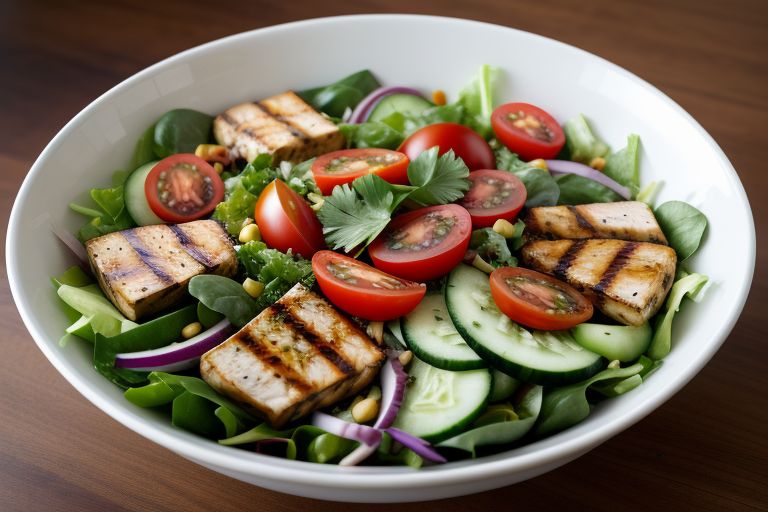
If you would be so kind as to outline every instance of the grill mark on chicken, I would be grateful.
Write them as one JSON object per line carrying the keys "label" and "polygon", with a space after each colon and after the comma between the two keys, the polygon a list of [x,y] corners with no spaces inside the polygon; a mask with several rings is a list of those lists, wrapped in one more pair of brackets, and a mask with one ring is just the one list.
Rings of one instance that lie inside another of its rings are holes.
{"label": "grill mark on chicken", "polygon": [[305,145],[311,142],[310,137],[305,133],[289,122],[289,120],[285,117],[270,110],[267,105],[259,102],[254,102],[253,104],[266,114],[280,123],[295,137],[301,140]]}
{"label": "grill mark on chicken", "polygon": [[256,357],[262,361],[267,366],[271,366],[274,370],[274,378],[283,378],[291,385],[301,392],[308,394],[314,393],[313,387],[303,379],[301,375],[288,365],[279,357],[273,354],[256,339],[252,335],[247,329],[243,329],[231,337],[238,340]]}
{"label": "grill mark on chicken", "polygon": [[156,257],[150,249],[144,246],[144,245],[138,236],[131,230],[126,230],[121,232],[122,235],[127,242],[137,254],[144,265],[158,277],[162,281],[170,285],[176,284],[175,280],[158,266],[154,261]]}
{"label": "grill mark on chicken", "polygon": [[627,242],[619,251],[611,262],[598,283],[592,288],[598,292],[605,293],[610,287],[613,281],[623,267],[627,265],[632,254],[638,246],[638,244],[633,242]]}
{"label": "grill mark on chicken", "polygon": [[593,225],[579,212],[578,208],[572,205],[567,205],[568,210],[571,212],[580,227],[588,231],[592,236],[596,236],[597,231]]}
{"label": "grill mark on chicken", "polygon": [[197,261],[209,270],[214,266],[208,254],[201,250],[178,225],[170,225],[169,227],[174,234],[186,252]]}
{"label": "grill mark on chicken", "polygon": [[313,330],[308,327],[306,323],[295,317],[291,312],[288,306],[282,303],[278,302],[271,306],[275,315],[282,319],[286,326],[291,327],[294,332],[302,337],[317,349],[319,353],[346,375],[350,375],[355,373],[355,369],[337,352],[333,346],[325,341]]}
{"label": "grill mark on chicken", "polygon": [[585,240],[578,240],[573,243],[559,260],[552,273],[561,280],[567,280],[567,271],[573,263],[584,246],[586,242]]}

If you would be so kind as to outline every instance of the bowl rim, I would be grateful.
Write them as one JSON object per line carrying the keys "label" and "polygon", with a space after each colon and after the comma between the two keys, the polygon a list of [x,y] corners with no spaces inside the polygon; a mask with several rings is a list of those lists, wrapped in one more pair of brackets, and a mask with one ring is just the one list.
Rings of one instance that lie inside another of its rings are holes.
{"label": "bowl rim", "polygon": [[[448,485],[498,477],[518,470],[540,468],[573,459],[629,427],[659,407],[691,380],[711,358],[723,343],[738,319],[746,301],[753,277],[756,245],[754,222],[748,198],[735,170],[717,143],[692,116],[659,89],[627,70],[593,53],[548,37],[513,28],[480,21],[440,16],[408,14],[364,14],[313,18],[260,28],[228,36],[188,49],[164,59],[127,78],[98,97],[69,121],[46,146],[23,181],[11,211],[6,239],[6,262],[10,288],[23,322],[42,352],[71,385],[93,404],[123,425],[149,440],[195,461],[270,480],[339,489],[352,487],[375,490],[399,488],[406,489]],[[749,220],[747,265],[737,293],[738,299],[731,306],[728,320],[720,324],[712,334],[710,343],[660,390],[639,407],[622,416],[607,419],[591,431],[576,438],[509,457],[499,457],[466,464],[456,463],[413,470],[387,466],[352,468],[321,466],[314,463],[287,460],[220,446],[183,431],[165,431],[133,413],[126,407],[113,404],[109,398],[100,396],[77,372],[69,371],[53,345],[46,344],[44,335],[26,304],[20,304],[22,287],[14,272],[20,265],[20,256],[12,249],[19,234],[20,205],[28,199],[32,181],[41,171],[47,159],[81,122],[110,98],[159,70],[198,53],[225,46],[239,39],[246,39],[255,33],[264,34],[298,30],[319,25],[353,22],[376,22],[452,23],[456,25],[471,25],[490,30],[512,31],[529,38],[593,59],[652,93],[684,119],[716,153],[718,166],[725,170],[728,182],[745,208]]]}

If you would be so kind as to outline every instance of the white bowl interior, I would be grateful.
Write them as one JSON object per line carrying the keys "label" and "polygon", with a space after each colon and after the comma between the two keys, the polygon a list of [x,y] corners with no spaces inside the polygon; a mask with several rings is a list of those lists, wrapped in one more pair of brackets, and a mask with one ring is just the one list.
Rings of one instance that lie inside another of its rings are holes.
{"label": "white bowl interior", "polygon": [[[399,501],[443,497],[487,489],[527,478],[567,462],[650,413],[695,375],[722,343],[738,317],[749,289],[754,263],[754,228],[747,198],[733,168],[712,139],[689,115],[656,89],[622,69],[578,49],[528,33],[482,23],[444,18],[388,15],[330,18],[289,24],[237,35],[190,50],[147,69],[103,95],[72,120],[45,149],[23,184],[12,213],[7,240],[8,271],[15,301],[29,330],[47,357],[80,392],[110,415],[141,434],[189,458],[237,478],[292,493],[331,499],[363,501]],[[710,277],[713,285],[701,304],[687,304],[675,323],[673,351],[647,383],[623,397],[605,402],[583,423],[551,438],[492,457],[414,472],[401,468],[351,468],[325,467],[271,458],[217,445],[173,428],[165,417],[127,403],[120,392],[91,368],[89,345],[77,342],[62,349],[56,344],[67,326],[49,279],[74,262],[67,251],[48,230],[52,222],[75,231],[83,221],[66,206],[74,198],[84,198],[86,188],[108,185],[112,171],[126,165],[139,134],[167,109],[186,106],[215,114],[236,103],[277,93],[326,83],[363,68],[371,68],[384,84],[413,86],[423,90],[444,89],[451,99],[484,62],[504,70],[497,98],[503,101],[525,101],[540,105],[561,121],[584,112],[601,136],[615,149],[621,148],[630,132],[642,136],[642,182],[664,181],[658,202],[673,199],[688,201],[708,215],[709,230],[702,248],[687,266]]]}

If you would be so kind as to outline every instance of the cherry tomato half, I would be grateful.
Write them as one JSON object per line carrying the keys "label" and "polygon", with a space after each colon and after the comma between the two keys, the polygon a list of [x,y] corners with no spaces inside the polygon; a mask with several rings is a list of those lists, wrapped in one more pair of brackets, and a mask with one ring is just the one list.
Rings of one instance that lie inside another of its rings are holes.
{"label": "cherry tomato half", "polygon": [[335,186],[352,182],[355,178],[368,174],[374,174],[391,183],[405,185],[409,184],[407,171],[410,161],[407,156],[402,153],[385,149],[369,148],[365,149],[350,149],[331,152],[317,158],[313,163],[311,169],[317,186],[324,195],[329,195]]}
{"label": "cherry tomato half", "polygon": [[147,201],[152,211],[164,221],[175,223],[192,221],[209,215],[224,198],[224,183],[210,164],[193,154],[176,154],[163,159],[155,165],[146,177],[144,188]]}
{"label": "cherry tomato half", "polygon": [[456,155],[462,159],[470,171],[483,168],[495,168],[495,156],[487,142],[478,134],[468,127],[454,123],[438,123],[423,127],[412,134],[401,144],[399,150],[413,160],[421,153],[435,146],[439,146],[439,154],[441,155],[452,149]]}
{"label": "cherry tomato half", "polygon": [[581,293],[571,286],[548,275],[524,268],[503,267],[495,270],[490,277],[491,293],[495,303],[502,312],[516,322],[535,329],[548,330],[559,330],[568,329],[589,319],[593,313],[593,306]]}
{"label": "cherry tomato half", "polygon": [[259,228],[264,242],[269,246],[285,253],[289,249],[305,258],[309,258],[317,251],[325,247],[322,231],[322,227],[314,212],[301,196],[288,187],[283,181],[275,178],[261,193],[255,206],[254,217]]}
{"label": "cherry tomato half", "polygon": [[332,303],[349,314],[373,321],[383,321],[390,320],[406,315],[417,306],[425,294],[426,285],[392,276],[357,260],[332,251],[325,250],[316,252],[312,259],[312,268],[322,291]]}
{"label": "cherry tomato half", "polygon": [[471,218],[467,210],[457,204],[449,204],[419,209],[396,217],[387,228],[369,247],[368,252],[375,266],[384,271],[406,279],[422,281],[434,279],[445,275],[461,261],[468,247],[471,233]]}
{"label": "cherry tomato half", "polygon": [[495,109],[491,116],[491,122],[493,130],[502,143],[525,160],[531,160],[539,158],[548,159],[556,157],[565,143],[565,136],[563,130],[555,119],[545,111],[533,105],[525,103],[507,103]]}
{"label": "cherry tomato half", "polygon": [[524,205],[527,197],[527,192],[524,183],[512,173],[504,171],[483,169],[470,173],[469,178],[471,185],[464,197],[458,204],[467,209],[471,216],[473,227],[480,228],[492,226],[497,219],[504,219],[513,222]]}

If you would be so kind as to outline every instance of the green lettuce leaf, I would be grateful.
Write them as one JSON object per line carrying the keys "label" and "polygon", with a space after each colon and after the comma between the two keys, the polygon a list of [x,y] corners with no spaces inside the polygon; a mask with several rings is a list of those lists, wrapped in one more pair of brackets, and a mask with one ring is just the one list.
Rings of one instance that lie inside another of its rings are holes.
{"label": "green lettuce leaf", "polygon": [[671,289],[665,304],[665,310],[664,314],[659,316],[647,355],[654,360],[659,360],[664,358],[671,350],[672,338],[672,325],[676,312],[678,312],[681,304],[684,297],[688,297],[696,300],[700,300],[699,293],[708,280],[708,277],[697,273],[693,273],[681,278],[675,282]]}
{"label": "green lettuce leaf", "polygon": [[470,127],[487,139],[493,135],[490,120],[491,114],[494,108],[494,85],[498,78],[499,69],[485,64],[480,67],[476,77],[460,91],[457,103],[463,106],[465,110],[465,117],[462,123]]}
{"label": "green lettuce leaf", "polygon": [[113,187],[101,189],[95,188],[90,190],[90,196],[95,206],[80,205],[75,203],[70,203],[70,208],[74,211],[91,219],[78,230],[78,238],[83,242],[102,235],[136,226],[125,207],[124,188],[123,183],[128,174],[122,171],[117,171],[113,177]]}
{"label": "green lettuce leaf", "polygon": [[554,178],[560,190],[559,196],[557,204],[562,205],[573,205],[622,201],[624,199],[619,194],[607,187],[593,180],[580,176],[572,174],[563,174]]}
{"label": "green lettuce leaf", "polygon": [[640,139],[638,135],[632,134],[628,136],[627,146],[620,150],[607,156],[603,173],[617,182],[629,188],[632,197],[636,197],[639,191],[640,184],[639,171],[639,153]]}
{"label": "green lettuce leaf", "polygon": [[587,164],[589,164],[593,158],[606,156],[609,151],[609,147],[594,134],[588,122],[584,116],[580,114],[578,116],[566,122],[563,128],[566,138],[566,144],[571,160]]}

